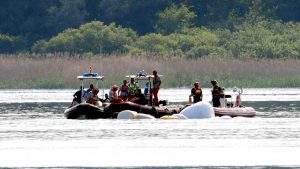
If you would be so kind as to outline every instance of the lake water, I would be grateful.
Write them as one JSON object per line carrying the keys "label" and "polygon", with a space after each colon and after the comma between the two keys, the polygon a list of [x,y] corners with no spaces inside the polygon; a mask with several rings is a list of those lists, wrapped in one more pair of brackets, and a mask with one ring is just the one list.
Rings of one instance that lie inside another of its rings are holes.
{"label": "lake water", "polygon": [[[253,118],[231,118],[227,117],[195,120],[122,120],[110,119],[88,120],[69,120],[64,117],[63,112],[70,104],[73,93],[77,90],[0,90],[0,167],[52,167],[56,168],[77,167],[124,167],[143,168],[147,167],[166,168],[172,167],[177,168],[234,168],[244,167],[259,168],[300,168],[300,87],[291,89],[245,89],[242,97],[244,106],[253,106],[257,111],[257,116]],[[166,99],[172,104],[183,103],[187,102],[190,89],[161,89],[159,95],[160,99]],[[209,101],[211,97],[209,89],[203,89],[205,101]],[[231,89],[227,89],[226,94],[232,94]]]}

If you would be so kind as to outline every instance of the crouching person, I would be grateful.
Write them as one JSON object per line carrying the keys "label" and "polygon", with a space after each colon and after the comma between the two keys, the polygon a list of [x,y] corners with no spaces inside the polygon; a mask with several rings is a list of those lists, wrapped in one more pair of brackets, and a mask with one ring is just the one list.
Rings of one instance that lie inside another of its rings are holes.
{"label": "crouching person", "polygon": [[87,103],[92,104],[98,106],[99,106],[99,102],[98,104],[99,98],[97,94],[99,93],[99,90],[97,88],[93,88],[88,94],[87,99],[86,103],[87,101]]}

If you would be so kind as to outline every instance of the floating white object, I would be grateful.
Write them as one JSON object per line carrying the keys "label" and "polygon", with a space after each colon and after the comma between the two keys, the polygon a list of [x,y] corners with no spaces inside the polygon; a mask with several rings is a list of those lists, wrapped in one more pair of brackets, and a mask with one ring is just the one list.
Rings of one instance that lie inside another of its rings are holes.
{"label": "floating white object", "polygon": [[136,117],[138,113],[134,111],[129,110],[125,110],[120,112],[119,113],[117,117],[117,119],[135,119],[135,115]]}
{"label": "floating white object", "polygon": [[194,104],[182,110],[180,113],[181,114],[185,116],[189,119],[202,119],[215,117],[215,115],[214,110],[211,104],[207,102],[203,102],[203,101]]}
{"label": "floating white object", "polygon": [[154,119],[156,118],[150,115],[141,113],[137,113],[137,115],[133,118],[136,119]]}
{"label": "floating white object", "polygon": [[176,117],[179,119],[188,119],[185,115],[181,114],[174,114],[171,116]]}

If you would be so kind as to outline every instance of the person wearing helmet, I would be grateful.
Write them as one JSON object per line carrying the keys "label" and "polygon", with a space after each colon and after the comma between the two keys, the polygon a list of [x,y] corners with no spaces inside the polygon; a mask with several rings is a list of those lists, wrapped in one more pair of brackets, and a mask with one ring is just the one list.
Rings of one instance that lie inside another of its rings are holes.
{"label": "person wearing helmet", "polygon": [[109,93],[109,98],[112,103],[118,103],[122,102],[122,99],[119,98],[117,93],[118,89],[118,86],[117,85],[113,85],[110,90]]}
{"label": "person wearing helmet", "polygon": [[200,101],[202,101],[203,95],[202,90],[199,84],[199,82],[195,82],[194,84],[194,88],[191,89],[191,95],[189,96],[193,96],[193,102],[196,103]]}
{"label": "person wearing helmet", "polygon": [[224,92],[222,88],[220,87],[219,86],[217,81],[216,80],[212,80],[211,82],[212,86],[212,91],[211,89],[212,95],[212,99],[213,107],[219,107],[221,106],[220,102],[220,98],[224,97]]}

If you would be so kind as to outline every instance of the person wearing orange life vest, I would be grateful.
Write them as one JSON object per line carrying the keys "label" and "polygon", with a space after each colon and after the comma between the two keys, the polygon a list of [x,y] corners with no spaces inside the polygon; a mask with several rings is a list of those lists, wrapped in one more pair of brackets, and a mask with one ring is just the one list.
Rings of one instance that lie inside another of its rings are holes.
{"label": "person wearing orange life vest", "polygon": [[152,90],[153,98],[153,104],[156,106],[160,105],[159,104],[158,94],[161,83],[160,77],[158,75],[156,70],[153,70],[153,77],[154,75],[153,80],[153,86]]}
{"label": "person wearing orange life vest", "polygon": [[193,102],[196,103],[200,101],[202,101],[203,95],[202,90],[199,84],[199,82],[195,82],[194,84],[194,88],[191,89],[191,95],[189,96],[193,96]]}
{"label": "person wearing orange life vest", "polygon": [[118,94],[121,100],[122,99],[123,101],[127,101],[127,100],[129,93],[129,86],[127,85],[127,81],[125,80],[123,80],[123,85],[121,85],[119,91],[118,89]]}

